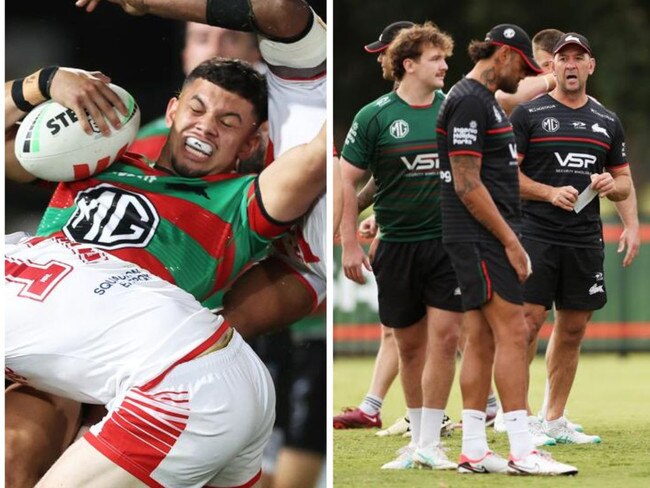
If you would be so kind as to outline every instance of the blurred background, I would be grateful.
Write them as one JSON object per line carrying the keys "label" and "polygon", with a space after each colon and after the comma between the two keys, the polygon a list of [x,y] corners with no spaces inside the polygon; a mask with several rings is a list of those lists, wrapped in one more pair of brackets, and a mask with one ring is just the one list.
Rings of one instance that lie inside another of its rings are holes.
{"label": "blurred background", "polygon": [[[545,28],[579,32],[588,38],[597,62],[595,74],[588,81],[588,93],[619,115],[625,129],[629,161],[632,169],[640,207],[642,244],[641,253],[632,266],[624,270],[616,250],[620,230],[615,209],[609,202],[600,202],[606,227],[606,271],[609,301],[605,309],[594,314],[596,325],[588,330],[584,349],[626,351],[639,349],[650,350],[650,285],[647,276],[650,269],[650,143],[650,3],[646,0],[597,0],[570,2],[559,0],[532,3],[512,0],[471,0],[412,2],[346,0],[336,2],[333,14],[334,38],[334,141],[340,150],[355,113],[362,107],[391,89],[391,83],[382,79],[376,55],[365,52],[362,46],[376,40],[385,26],[400,19],[415,22],[432,21],[455,38],[454,54],[448,61],[445,91],[473,67],[467,53],[467,46],[472,39],[483,39],[490,28],[501,23],[514,23],[524,28],[530,36]],[[334,324],[335,353],[375,353],[378,343],[376,292],[372,275],[367,286],[358,286],[344,278],[340,264],[340,249],[335,245],[334,283],[335,295]],[[547,326],[542,332],[542,338],[547,338],[550,331]],[[543,350],[546,342],[542,340],[539,347]]]}

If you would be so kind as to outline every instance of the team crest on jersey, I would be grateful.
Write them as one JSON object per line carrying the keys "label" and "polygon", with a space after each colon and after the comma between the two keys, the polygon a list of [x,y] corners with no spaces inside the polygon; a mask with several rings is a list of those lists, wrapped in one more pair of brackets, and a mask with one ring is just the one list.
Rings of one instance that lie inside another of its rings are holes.
{"label": "team crest on jersey", "polygon": [[545,131],[550,132],[555,132],[560,128],[560,124],[559,122],[556,118],[552,117],[546,117],[542,122],[542,127]]}
{"label": "team crest on jersey", "polygon": [[600,133],[604,135],[609,138],[610,137],[606,129],[598,124],[599,123],[594,123],[591,127],[592,131],[596,133]]}
{"label": "team crest on jersey", "polygon": [[394,138],[399,139],[404,138],[408,134],[410,129],[409,125],[405,120],[400,119],[395,121],[391,124],[389,129],[390,133]]}
{"label": "team crest on jersey", "polygon": [[107,184],[101,184],[79,193],[75,200],[77,209],[62,229],[64,233],[71,241],[90,244],[105,249],[118,249],[128,247],[146,247],[151,240],[159,223],[159,217],[153,204],[143,195],[135,193]]}

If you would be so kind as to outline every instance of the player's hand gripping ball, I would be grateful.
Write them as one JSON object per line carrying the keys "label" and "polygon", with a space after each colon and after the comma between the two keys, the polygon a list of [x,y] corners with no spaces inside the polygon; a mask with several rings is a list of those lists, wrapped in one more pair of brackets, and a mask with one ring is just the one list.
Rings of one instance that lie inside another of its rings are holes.
{"label": "player's hand gripping ball", "polygon": [[105,169],[118,159],[135,138],[140,125],[140,111],[133,97],[121,87],[111,84],[111,89],[117,93],[128,108],[128,116],[118,113],[122,126],[118,129],[112,128],[109,136],[102,135],[91,117],[88,119],[94,131],[90,135],[84,132],[73,111],[51,100],[37,106],[25,117],[20,126],[15,141],[15,153],[18,160],[26,171],[41,179],[51,181],[73,181],[89,177]]}

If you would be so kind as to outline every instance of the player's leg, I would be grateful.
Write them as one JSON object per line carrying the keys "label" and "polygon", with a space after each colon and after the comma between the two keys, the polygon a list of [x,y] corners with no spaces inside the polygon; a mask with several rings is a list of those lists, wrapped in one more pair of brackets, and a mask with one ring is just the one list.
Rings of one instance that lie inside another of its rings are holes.
{"label": "player's leg", "polygon": [[134,476],[118,466],[108,459],[82,438],[69,447],[35,487],[38,488],[75,488],[86,486],[96,488],[112,488],[116,487],[131,488],[147,486]]}
{"label": "player's leg", "polygon": [[409,469],[414,467],[412,456],[419,441],[419,437],[422,406],[422,387],[421,382],[427,347],[427,322],[426,315],[418,321],[409,326],[401,328],[394,328],[394,334],[398,350],[400,364],[399,374],[403,390],[412,433],[411,441],[407,447],[401,451],[397,458],[383,465],[381,469]]}
{"label": "player's leg", "polygon": [[[356,408],[347,408],[333,418],[333,424],[335,429],[382,427],[381,411],[383,401],[398,372],[398,355],[397,348],[391,328],[381,325],[381,333],[380,344],[375,361],[370,387],[362,402]],[[381,431],[381,435],[392,435],[392,432]]]}
{"label": "player's leg", "polygon": [[326,354],[326,341],[322,339],[304,339],[297,342],[292,361],[292,386],[289,398],[291,409],[286,430],[285,446],[281,449],[278,459],[272,488],[311,488],[315,486],[320,476],[326,452],[326,429],[324,421],[326,414],[326,372],[323,367]]}
{"label": "player's leg", "polygon": [[392,329],[381,324],[382,334],[370,386],[369,393],[383,400],[387,394],[399,371],[399,359],[397,346]]}
{"label": "player's leg", "polygon": [[[427,323],[426,316],[417,322],[407,327],[394,329],[394,334],[398,350],[400,364],[399,373],[407,407],[409,410],[416,409],[421,409],[423,400],[421,383],[427,348]],[[416,421],[412,412],[409,412],[411,418],[412,430],[414,434],[413,442],[417,443],[419,439],[415,439],[415,433],[420,429],[416,428],[415,422],[419,425],[419,421]]]}
{"label": "player's leg", "polygon": [[454,463],[449,461],[440,444],[441,431],[444,414],[455,373],[455,365],[462,314],[427,306],[428,338],[428,348],[422,376],[423,405],[422,412],[419,445],[414,457],[420,466],[435,469],[454,469],[458,466]]}
{"label": "player's leg", "polygon": [[580,347],[591,312],[580,310],[556,310],[557,318],[548,348],[547,361],[547,367],[549,386],[549,399],[544,426],[546,434],[553,438],[557,443],[580,444],[601,443],[600,437],[579,432],[568,425],[564,413],[570,392],[576,375],[579,359]]}
{"label": "player's leg", "polygon": [[305,450],[290,448],[286,447],[281,450],[278,458],[274,480],[272,486],[274,488],[307,488],[316,486],[321,473],[324,456],[318,453]]}
{"label": "player's leg", "polygon": [[600,249],[573,248],[565,246],[561,250],[562,262],[562,272],[556,307],[556,317],[554,330],[547,350],[547,370],[549,385],[549,397],[545,428],[547,434],[560,443],[600,443],[600,437],[580,433],[568,427],[564,414],[565,407],[575,378],[579,359],[580,347],[589,320],[593,311],[602,308],[607,301],[603,271],[604,251]]}
{"label": "player's leg", "polygon": [[5,393],[5,487],[10,488],[32,488],[64,451],[72,441],[79,426],[81,414],[81,406],[78,402],[38,391],[30,387],[16,383],[10,386]]}
{"label": "player's leg", "polygon": [[585,332],[587,323],[592,313],[588,311],[576,310],[556,310],[557,317],[554,330],[549,345],[548,364],[547,364],[549,380],[549,402],[546,419],[553,420],[560,418],[563,414],[570,391],[574,381],[578,365],[580,345]]}

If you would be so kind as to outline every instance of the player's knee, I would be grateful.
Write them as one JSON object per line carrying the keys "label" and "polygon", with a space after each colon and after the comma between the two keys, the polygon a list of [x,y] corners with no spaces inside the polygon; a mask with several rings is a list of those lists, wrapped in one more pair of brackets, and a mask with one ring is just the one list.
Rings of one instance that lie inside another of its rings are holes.
{"label": "player's knee", "polygon": [[390,341],[394,341],[394,338],[393,329],[389,327],[383,326],[382,327],[382,341],[385,342]]}
{"label": "player's knee", "polygon": [[586,331],[586,324],[573,324],[572,326],[568,326],[562,327],[556,326],[554,332],[563,345],[570,347],[579,347]]}
{"label": "player's knee", "polygon": [[426,350],[426,341],[424,344],[410,343],[401,343],[399,346],[399,359],[402,364],[411,364],[418,361],[423,360]]}
{"label": "player's knee", "polygon": [[457,327],[449,327],[439,333],[436,338],[438,345],[436,348],[439,353],[451,357],[455,357],[458,345],[459,337],[459,331]]}
{"label": "player's knee", "polygon": [[526,322],[528,326],[531,336],[531,340],[535,338],[539,332],[539,331],[546,320],[548,313],[543,307],[524,307]]}

